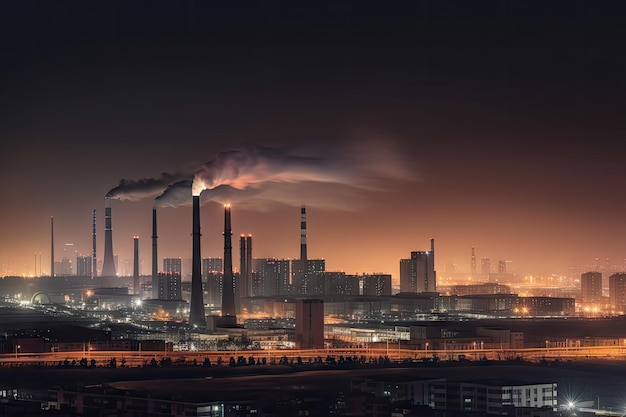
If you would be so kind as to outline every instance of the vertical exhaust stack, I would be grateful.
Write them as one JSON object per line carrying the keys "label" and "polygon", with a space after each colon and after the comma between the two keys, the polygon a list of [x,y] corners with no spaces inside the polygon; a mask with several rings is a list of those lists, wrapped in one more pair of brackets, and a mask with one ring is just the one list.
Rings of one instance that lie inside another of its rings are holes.
{"label": "vertical exhaust stack", "polygon": [[134,236],[134,245],[133,268],[133,291],[136,296],[141,294],[139,275],[139,236]]}
{"label": "vertical exhaust stack", "polygon": [[111,197],[107,196],[105,199],[105,243],[103,264],[102,273],[101,275],[105,277],[112,277],[116,276],[116,269],[113,256],[112,241],[112,230],[111,207]]}
{"label": "vertical exhaust stack", "polygon": [[247,261],[247,250],[246,237],[242,234],[240,237],[240,267],[239,290],[239,296],[240,300],[239,304],[238,313],[241,312],[241,307],[242,303],[241,299],[249,296],[248,292],[247,271],[248,266]]}
{"label": "vertical exhaust stack", "polygon": [[308,270],[307,240],[306,231],[307,233],[306,220],[306,209],[303,205],[301,208],[301,221],[300,244],[300,259],[297,263],[298,266],[294,272],[293,277],[294,290],[296,294],[305,295],[309,292],[308,278],[307,274]]}
{"label": "vertical exhaust stack", "polygon": [[252,277],[251,279],[252,271],[252,236],[250,235],[246,236],[242,234],[240,237],[240,268],[239,291],[239,304],[236,311],[239,313],[247,308],[246,302],[244,299],[252,295]]}
{"label": "vertical exhaust stack", "polygon": [[152,215],[152,295],[151,299],[158,299],[158,269],[157,246],[157,212],[156,208],[153,208]]}
{"label": "vertical exhaust stack", "polygon": [[306,268],[305,264],[307,260],[307,250],[306,231],[307,227],[306,226],[306,208],[303,206],[301,209],[301,228],[300,251],[300,258],[303,263],[303,268],[307,269]]}
{"label": "vertical exhaust stack", "polygon": [[246,238],[246,263],[247,267],[246,272],[247,292],[246,296],[252,296],[252,235],[249,234]]}
{"label": "vertical exhaust stack", "polygon": [[50,276],[53,277],[55,276],[54,265],[54,224],[53,217],[51,217],[51,272]]}
{"label": "vertical exhaust stack", "polygon": [[234,294],[234,287],[232,263],[232,243],[231,214],[230,204],[224,205],[225,211],[224,234],[224,254],[222,292],[222,316],[236,316],[236,308]]}
{"label": "vertical exhaust stack", "polygon": [[97,263],[96,240],[96,210],[94,209],[92,213],[92,258],[91,279],[94,279],[97,275]]}
{"label": "vertical exhaust stack", "polygon": [[475,249],[473,246],[471,249],[471,276],[475,276],[476,274],[476,266]]}
{"label": "vertical exhaust stack", "polygon": [[189,325],[202,328],[206,328],[206,321],[204,307],[202,281],[200,239],[201,235],[200,230],[200,196],[193,195],[192,222],[192,234],[193,238],[192,251],[192,283],[190,309]]}

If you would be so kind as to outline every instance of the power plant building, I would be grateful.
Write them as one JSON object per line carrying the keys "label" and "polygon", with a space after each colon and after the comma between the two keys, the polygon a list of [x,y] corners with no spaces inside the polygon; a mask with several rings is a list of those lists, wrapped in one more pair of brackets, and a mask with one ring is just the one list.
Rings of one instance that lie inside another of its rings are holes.
{"label": "power plant building", "polygon": [[434,239],[431,239],[431,251],[417,251],[411,252],[411,259],[402,259],[400,262],[400,282],[401,292],[410,292],[414,293],[431,292],[436,292],[436,273],[434,267]]}

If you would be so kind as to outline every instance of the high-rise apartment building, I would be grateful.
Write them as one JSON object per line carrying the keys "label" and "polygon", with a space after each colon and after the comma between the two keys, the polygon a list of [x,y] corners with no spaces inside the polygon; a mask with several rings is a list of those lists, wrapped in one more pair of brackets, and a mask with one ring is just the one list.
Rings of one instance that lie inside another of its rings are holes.
{"label": "high-rise apartment building", "polygon": [[581,298],[582,302],[587,303],[596,303],[602,300],[602,272],[588,272],[581,275]]}
{"label": "high-rise apartment building", "polygon": [[482,259],[481,257],[481,274],[483,279],[488,279],[491,272],[490,258],[483,257]]}
{"label": "high-rise apartment building", "polygon": [[414,288],[411,284],[411,259],[400,259],[400,292],[415,292]]}
{"label": "high-rise apartment building", "polygon": [[291,261],[286,259],[266,258],[258,258],[252,260],[252,265],[253,271],[251,292],[253,296],[263,296],[286,295],[288,291],[290,273]]}
{"label": "high-rise apartment building", "polygon": [[159,278],[159,283],[158,298],[161,300],[182,300],[181,280],[181,276],[179,272],[161,272],[158,274]]}
{"label": "high-rise apartment building", "polygon": [[391,296],[392,288],[392,278],[390,274],[375,273],[377,274],[366,274],[361,276],[362,284],[362,295],[367,296]]}
{"label": "high-rise apartment building", "polygon": [[206,276],[211,273],[222,273],[223,269],[223,262],[222,258],[202,258],[202,276]]}
{"label": "high-rise apartment building", "polygon": [[617,273],[609,276],[609,300],[612,307],[618,309],[624,309],[626,306],[626,273]]}
{"label": "high-rise apartment building", "polygon": [[92,270],[92,257],[88,256],[78,256],[76,259],[76,264],[77,276],[91,276]]}
{"label": "high-rise apartment building", "polygon": [[180,258],[164,258],[163,261],[163,271],[161,272],[168,273],[178,273],[181,277],[182,275],[182,259]]}

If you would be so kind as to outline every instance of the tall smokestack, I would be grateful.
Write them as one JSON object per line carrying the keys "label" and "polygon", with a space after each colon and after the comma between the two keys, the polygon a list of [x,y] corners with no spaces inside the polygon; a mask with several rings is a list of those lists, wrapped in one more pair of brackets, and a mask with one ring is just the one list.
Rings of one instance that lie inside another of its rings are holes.
{"label": "tall smokestack", "polygon": [[471,258],[471,276],[475,276],[476,274],[476,262],[475,253],[475,249],[476,248],[472,247]]}
{"label": "tall smokestack", "polygon": [[246,238],[246,262],[247,268],[246,272],[247,292],[246,296],[252,296],[252,235],[249,234]]}
{"label": "tall smokestack", "polygon": [[[248,297],[247,269],[248,267],[247,260],[247,250],[246,237],[242,234],[240,237],[240,267],[239,290],[240,298]],[[242,310],[238,309],[238,313]],[[241,300],[240,305],[241,307]]]}
{"label": "tall smokestack", "polygon": [[105,243],[103,265],[102,272],[101,276],[110,277],[116,276],[116,269],[113,256],[112,241],[112,230],[111,207],[111,197],[107,196],[105,199]]}
{"label": "tall smokestack", "polygon": [[247,237],[242,234],[240,237],[240,268],[239,291],[239,305],[237,311],[241,312],[246,303],[241,299],[251,296],[252,280],[251,276],[252,272],[251,268],[252,262],[252,236],[248,235]]}
{"label": "tall smokestack", "polygon": [[236,316],[236,308],[234,296],[234,287],[232,263],[232,238],[230,206],[231,205],[227,204],[223,206],[225,210],[224,233],[224,260],[223,265],[222,300],[222,316]]}
{"label": "tall smokestack", "polygon": [[152,215],[152,299],[158,299],[158,269],[157,246],[157,212],[156,208],[153,208]]}
{"label": "tall smokestack", "polygon": [[140,292],[139,267],[139,237],[134,235],[134,245],[133,268],[133,291],[135,295],[140,295],[141,291]]}
{"label": "tall smokestack", "polygon": [[192,234],[193,238],[192,257],[192,283],[190,309],[189,323],[191,326],[206,327],[206,321],[204,307],[202,281],[200,238],[201,238],[200,227],[200,195],[193,195],[192,222]]}
{"label": "tall smokestack", "polygon": [[[303,205],[301,208],[301,231],[300,254],[300,260],[306,263],[307,257],[307,252],[306,231],[307,227],[306,226],[306,209]],[[302,266],[307,268],[304,265]]]}
{"label": "tall smokestack", "polygon": [[92,259],[91,278],[94,279],[97,274],[97,263],[96,240],[96,211],[94,208],[92,215]]}
{"label": "tall smokestack", "polygon": [[54,224],[53,217],[51,217],[51,272],[50,276],[53,277],[55,276],[54,265],[55,261],[54,260]]}

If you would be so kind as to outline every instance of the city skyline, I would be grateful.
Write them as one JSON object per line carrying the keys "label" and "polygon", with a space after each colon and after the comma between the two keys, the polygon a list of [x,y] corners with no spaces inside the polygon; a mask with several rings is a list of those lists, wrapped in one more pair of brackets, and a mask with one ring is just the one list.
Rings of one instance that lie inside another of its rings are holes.
{"label": "city skyline", "polygon": [[[319,161],[301,177],[264,177],[251,194],[232,192],[223,199],[232,199],[233,236],[253,234],[255,257],[299,258],[300,205],[307,205],[308,258],[325,258],[328,271],[388,273],[398,282],[400,261],[414,251],[428,250],[430,238],[436,239],[438,278],[451,262],[469,273],[471,248],[476,247],[476,259],[507,260],[519,273],[550,273],[562,265],[605,265],[607,257],[616,268],[623,267],[626,256],[626,204],[620,197],[624,179],[623,150],[626,58],[617,53],[626,35],[619,19],[624,5],[557,2],[546,4],[487,2],[472,6],[428,2],[349,3],[205,5],[189,1],[175,5],[87,5],[65,2],[4,5],[1,19],[7,38],[2,50],[9,64],[0,69],[0,84],[5,92],[0,99],[0,136],[7,139],[0,156],[0,185],[5,192],[0,220],[0,272],[21,276],[35,273],[40,255],[43,272],[50,269],[50,217],[54,217],[55,255],[59,262],[64,243],[72,243],[81,256],[91,256],[93,209],[97,216],[97,258],[104,258],[104,197],[124,180],[187,178],[220,154],[251,145]],[[112,200],[113,251],[120,261],[133,258],[133,236],[138,236],[144,275],[149,273],[153,195],[136,200]],[[159,257],[191,258],[191,204],[178,207],[159,207]],[[222,197],[201,207],[202,257],[219,257],[222,253]]]}

